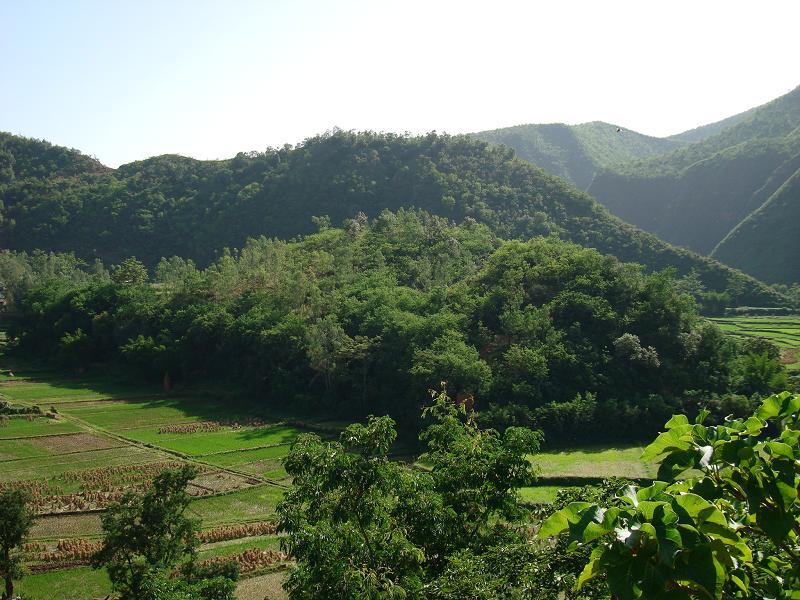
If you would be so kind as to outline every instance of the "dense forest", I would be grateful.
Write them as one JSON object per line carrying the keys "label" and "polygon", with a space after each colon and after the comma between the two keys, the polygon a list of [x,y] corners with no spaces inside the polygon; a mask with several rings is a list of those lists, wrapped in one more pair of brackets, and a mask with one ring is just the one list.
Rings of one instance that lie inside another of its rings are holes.
{"label": "dense forest", "polygon": [[652,433],[675,409],[692,413],[707,405],[719,416],[748,409],[753,399],[787,384],[774,347],[762,341],[738,342],[698,316],[693,298],[678,291],[670,273],[646,274],[641,268],[552,237],[502,242],[488,226],[469,219],[458,227],[422,211],[383,212],[372,221],[361,215],[336,229],[319,219],[320,232],[289,242],[264,238],[252,239],[239,251],[227,251],[204,270],[181,258],[162,259],[149,274],[144,265],[132,258],[108,270],[98,264],[88,267],[66,257],[1,253],[0,271],[8,281],[18,316],[9,333],[19,353],[57,361],[79,371],[101,362],[116,361],[134,369],[137,377],[158,381],[165,377],[188,384],[210,378],[244,387],[260,402],[286,409],[326,410],[350,417],[389,413],[406,426],[414,426],[427,391],[446,381],[450,397],[480,408],[482,420],[501,428],[516,424],[541,427],[555,444],[575,439],[637,439]]}
{"label": "dense forest", "polygon": [[[791,217],[799,201],[795,186],[785,185],[798,170],[800,157],[800,87],[790,93],[747,113],[743,119],[711,136],[655,158],[605,168],[597,173],[588,191],[615,214],[669,242],[709,254],[719,245],[713,256],[768,282],[790,284],[797,281],[797,256],[790,240],[800,238],[800,221]],[[743,231],[753,230],[764,217],[769,222],[784,224],[778,236],[763,228],[756,234],[741,235]],[[733,231],[756,211],[761,213],[734,236]],[[771,201],[775,194],[781,195],[775,202]]]}
{"label": "dense forest", "polygon": [[671,246],[615,218],[589,196],[517,158],[511,150],[461,136],[428,135],[419,137],[337,131],[309,139],[297,146],[246,154],[222,161],[202,161],[176,156],[160,156],[123,166],[113,171],[78,153],[33,140],[5,137],[5,175],[0,186],[0,236],[5,249],[74,252],[80,259],[119,262],[134,254],[152,268],[163,256],[181,256],[207,266],[227,247],[241,247],[248,237],[275,236],[285,239],[313,231],[313,217],[329,219],[335,226],[361,212],[374,218],[382,211],[414,206],[457,222],[471,217],[505,239],[552,235],[617,256],[621,260],[642,263],[652,272],[673,266],[681,276],[695,275],[710,305],[785,305],[787,299],[759,282],[717,262]]}

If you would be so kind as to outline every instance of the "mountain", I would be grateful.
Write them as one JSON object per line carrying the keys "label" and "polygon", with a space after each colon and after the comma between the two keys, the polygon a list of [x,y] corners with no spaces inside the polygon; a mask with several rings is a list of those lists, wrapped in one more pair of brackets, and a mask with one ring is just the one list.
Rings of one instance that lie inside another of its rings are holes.
{"label": "mountain", "polygon": [[800,282],[800,232],[798,226],[800,222],[800,154],[788,163],[797,168],[764,203],[741,222],[717,245],[711,255],[726,263],[741,269],[771,283],[785,283]]}
{"label": "mountain", "polygon": [[514,149],[519,157],[532,163],[552,174],[564,178],[582,189],[586,189],[599,169],[617,164],[660,155],[680,147],[685,143],[681,140],[656,138],[637,133],[612,124],[596,121],[577,125],[553,124],[528,124],[471,134],[474,138],[494,144],[501,144]]}
{"label": "mountain", "polygon": [[0,240],[5,248],[23,250],[73,251],[82,258],[117,262],[133,254],[151,265],[164,256],[178,255],[207,265],[226,247],[241,247],[247,238],[264,235],[288,238],[314,231],[313,217],[326,216],[336,224],[359,215],[377,216],[383,209],[419,208],[457,222],[470,218],[487,225],[504,238],[554,235],[657,271],[673,266],[679,274],[697,273],[707,290],[728,291],[734,303],[757,305],[783,304],[785,299],[756,280],[715,261],[672,246],[616,218],[586,193],[514,156],[513,150],[463,136],[428,135],[419,137],[338,131],[309,139],[295,147],[240,154],[230,160],[202,161],[172,155],[160,156],[122,166],[115,171],[98,169],[72,176],[14,178],[1,186]]}
{"label": "mountain", "polygon": [[758,109],[756,107],[740,113],[726,118],[719,121],[704,125],[670,136],[666,139],[689,143],[700,141],[716,134],[748,118]]}
{"label": "mountain", "polygon": [[54,145],[46,141],[22,137],[0,132],[0,184],[16,179],[77,176],[77,175],[103,173],[111,170],[95,159],[87,156],[76,150]]}
{"label": "mountain", "polygon": [[[790,167],[800,152],[800,87],[788,94],[747,113],[736,123],[711,136],[658,157],[605,168],[598,172],[587,191],[622,219],[657,235],[666,241],[689,248],[701,253],[709,253],[736,227],[767,200],[795,171]],[[800,221],[795,221],[793,231],[794,236],[800,236]],[[781,262],[790,261],[791,257],[774,257]],[[730,256],[726,251],[715,253],[717,257]],[[760,252],[761,248],[751,248],[743,251]]]}

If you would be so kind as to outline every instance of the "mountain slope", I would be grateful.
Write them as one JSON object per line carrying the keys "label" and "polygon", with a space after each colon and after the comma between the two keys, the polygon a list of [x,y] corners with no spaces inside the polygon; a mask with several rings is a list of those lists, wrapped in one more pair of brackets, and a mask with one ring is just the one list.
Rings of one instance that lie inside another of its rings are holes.
{"label": "mountain slope", "polygon": [[671,246],[614,217],[588,195],[516,157],[511,150],[461,136],[428,135],[419,137],[339,131],[309,139],[297,147],[245,154],[223,161],[200,161],[177,156],[161,156],[122,166],[115,172],[86,177],[31,179],[13,182],[0,188],[0,196],[5,204],[0,221],[0,238],[8,249],[74,251],[80,256],[115,262],[133,254],[153,265],[162,256],[178,255],[208,264],[223,247],[241,247],[248,237],[264,235],[287,238],[315,230],[311,217],[326,215],[337,224],[362,212],[373,217],[382,211],[414,206],[458,222],[470,218],[486,224],[504,238],[554,235],[644,265],[653,271],[675,266],[679,273],[697,272],[708,290],[730,290],[736,303],[769,305],[784,302],[783,298],[755,280],[704,257]]}
{"label": "mountain slope", "polygon": [[731,265],[751,273],[767,282],[791,284],[800,281],[800,188],[800,154],[788,163],[797,167],[793,174],[773,193],[769,197],[763,205],[752,213],[728,234],[713,251],[713,256]]}
{"label": "mountain slope", "polygon": [[712,136],[747,119],[758,108],[756,107],[718,121],[700,126],[668,137],[668,139],[689,143],[697,142]]}
{"label": "mountain slope", "polygon": [[58,176],[71,176],[106,172],[110,170],[96,160],[81,153],[77,150],[54,145],[46,141],[33,139],[0,132],[0,184],[15,179],[38,178]]}
{"label": "mountain slope", "polygon": [[762,190],[767,183],[776,189],[775,179],[782,166],[800,151],[800,87],[792,92],[752,111],[741,121],[717,134],[656,158],[607,168],[597,173],[588,191],[615,214],[627,221],[654,233],[666,241],[687,247],[702,253],[708,253],[740,222],[765,201]]}
{"label": "mountain slope", "polygon": [[650,157],[665,153],[680,147],[684,143],[678,140],[655,138],[624,129],[612,124],[597,121],[573,126],[562,124],[530,124],[470,134],[475,138],[494,144],[501,144],[514,149],[519,157],[532,163],[552,174],[566,179],[582,189],[587,189],[598,169],[616,164]]}

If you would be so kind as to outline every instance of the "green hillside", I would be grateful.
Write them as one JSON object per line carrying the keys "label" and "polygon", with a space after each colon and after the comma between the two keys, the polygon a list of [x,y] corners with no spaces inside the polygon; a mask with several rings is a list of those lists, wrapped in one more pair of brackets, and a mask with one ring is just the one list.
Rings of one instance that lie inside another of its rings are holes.
{"label": "green hillside", "polygon": [[752,111],[741,121],[717,134],[659,157],[604,169],[596,175],[588,191],[615,214],[669,242],[687,247],[702,253],[710,253],[719,242],[746,217],[765,202],[765,190],[776,190],[794,170],[787,171],[786,165],[800,152],[800,87],[792,92]]}
{"label": "green hillside", "polygon": [[613,124],[597,121],[572,126],[561,124],[531,124],[480,132],[472,134],[475,138],[494,144],[501,144],[514,149],[518,156],[553,174],[566,179],[582,189],[589,187],[596,171],[600,168],[666,153],[683,145],[680,140],[655,138],[630,131]]}
{"label": "green hillside", "polygon": [[87,156],[76,150],[54,145],[46,141],[27,138],[0,132],[0,184],[6,183],[14,179],[39,178],[57,176],[63,177],[105,172],[110,170],[95,159]]}
{"label": "green hillside", "polygon": [[123,166],[113,172],[67,177],[18,178],[0,187],[3,204],[0,234],[4,247],[16,250],[74,251],[81,258],[117,262],[133,254],[152,266],[163,256],[179,255],[208,265],[224,247],[241,247],[247,238],[264,235],[286,238],[315,231],[314,216],[328,216],[334,225],[363,213],[373,217],[382,211],[414,206],[457,222],[470,218],[490,226],[497,235],[506,238],[554,235],[620,258],[645,264],[652,271],[674,266],[680,275],[696,271],[707,290],[729,291],[732,303],[769,305],[785,303],[782,297],[756,281],[717,262],[671,246],[614,217],[588,195],[516,157],[512,151],[463,136],[428,135],[419,137],[339,131],[309,139],[297,146],[238,155],[230,160],[202,161],[171,155],[156,157]]}
{"label": "green hillside", "polygon": [[690,143],[699,141],[717,134],[728,128],[733,126],[748,118],[758,108],[754,108],[726,118],[719,121],[697,127],[668,137],[667,139]]}
{"label": "green hillside", "polygon": [[[713,251],[713,256],[724,262],[753,274],[762,280],[773,283],[791,283],[800,281],[800,165],[797,170],[772,194],[764,204],[745,219],[727,235]],[[800,154],[792,163],[796,165],[800,163]]]}

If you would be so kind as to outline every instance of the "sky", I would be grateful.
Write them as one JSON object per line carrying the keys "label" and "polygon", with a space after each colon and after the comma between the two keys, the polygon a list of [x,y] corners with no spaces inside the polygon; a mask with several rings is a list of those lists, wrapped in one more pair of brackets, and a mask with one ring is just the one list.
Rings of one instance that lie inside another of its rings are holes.
{"label": "sky", "polygon": [[503,0],[335,0],[157,0],[3,0],[0,4],[0,130],[80,149],[111,167],[167,152],[204,159],[225,158],[240,152],[292,144],[332,128],[420,133],[431,131],[462,133],[527,123],[606,121],[650,135],[665,136],[727,117],[786,93],[800,84],[800,51],[797,40],[800,0],[723,1]]}

